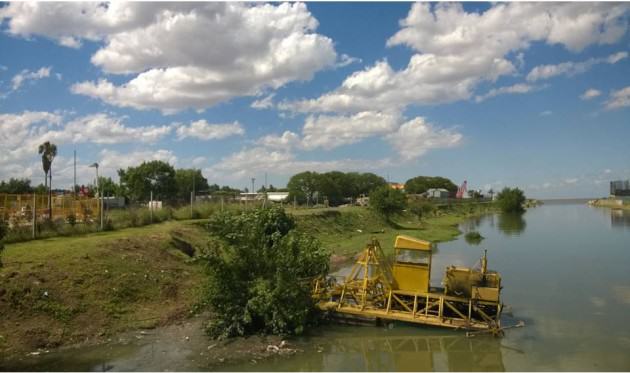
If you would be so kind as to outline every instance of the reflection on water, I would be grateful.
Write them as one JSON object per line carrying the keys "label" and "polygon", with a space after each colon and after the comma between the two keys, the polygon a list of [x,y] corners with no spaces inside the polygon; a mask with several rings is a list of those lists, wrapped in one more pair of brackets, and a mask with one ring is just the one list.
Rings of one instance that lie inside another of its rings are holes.
{"label": "reflection on water", "polygon": [[461,336],[424,336],[402,335],[396,336],[363,338],[359,337],[339,338],[331,341],[329,351],[325,351],[321,359],[322,365],[319,370],[328,371],[351,370],[371,371],[378,370],[401,371],[505,371],[502,358],[500,340],[493,338],[484,338],[474,339]]}
{"label": "reflection on water", "polygon": [[630,229],[630,210],[616,209],[610,209],[611,226],[621,228]]}
{"label": "reflection on water", "polygon": [[527,224],[524,218],[525,213],[503,213],[498,215],[498,229],[503,233],[509,236],[517,236],[521,234],[525,229]]}
{"label": "reflection on water", "polygon": [[488,336],[479,336],[475,338],[468,338],[460,333],[444,332],[440,330],[412,327],[397,323],[392,330],[374,327],[362,327],[340,326],[325,331],[326,336],[311,337],[304,352],[297,357],[288,359],[280,357],[255,364],[241,364],[225,368],[226,370],[243,371],[253,370],[262,371],[436,371],[505,371],[503,360],[501,340]]}

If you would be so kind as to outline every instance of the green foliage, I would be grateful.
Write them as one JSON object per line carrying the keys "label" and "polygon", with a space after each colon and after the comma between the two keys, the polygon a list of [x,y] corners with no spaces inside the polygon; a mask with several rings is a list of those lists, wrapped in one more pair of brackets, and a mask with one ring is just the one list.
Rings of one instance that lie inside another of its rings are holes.
{"label": "green foliage", "polygon": [[215,318],[208,327],[208,332],[214,337],[227,337],[252,334],[259,332],[278,334],[301,334],[304,328],[314,321],[316,316],[312,302],[310,280],[327,272],[330,253],[321,247],[318,241],[295,230],[295,221],[279,207],[259,208],[238,214],[230,213],[219,213],[212,218],[208,225],[209,231],[221,241],[205,256],[209,269],[209,278],[206,299],[215,314]]}
{"label": "green foliage", "polygon": [[125,170],[120,169],[118,172],[121,184],[126,188],[129,198],[135,201],[148,201],[152,190],[154,200],[171,200],[176,196],[177,186],[175,175],[176,173],[174,168],[166,162],[155,160],[156,161],[144,162],[136,167],[129,167]]}
{"label": "green foliage", "polygon": [[369,196],[369,204],[375,211],[389,219],[393,215],[401,212],[407,205],[407,199],[404,192],[389,187],[386,185],[375,189]]}
{"label": "green foliage", "polygon": [[471,231],[467,233],[466,233],[464,237],[466,242],[469,244],[473,245],[477,245],[481,243],[481,242],[484,238],[479,232],[475,231]]}
{"label": "green foliage", "polygon": [[300,205],[305,203],[312,204],[314,195],[317,190],[318,184],[318,173],[307,171],[292,176],[287,185],[289,192],[289,200],[293,202],[294,198]]}
{"label": "green foliage", "polygon": [[30,184],[31,180],[27,178],[20,179],[16,178],[10,178],[8,182],[2,181],[0,183],[0,193],[17,194],[25,194],[32,193],[33,189]]}
{"label": "green foliage", "polygon": [[497,196],[497,202],[499,206],[503,212],[520,212],[524,211],[523,204],[525,200],[524,192],[517,188],[511,188],[505,187]]}
{"label": "green foliage", "polygon": [[433,214],[436,208],[431,202],[424,200],[414,200],[409,202],[408,203],[409,207],[409,211],[413,214],[419,219],[425,218]]}
{"label": "green foliage", "polygon": [[418,176],[408,180],[405,184],[405,191],[410,194],[420,194],[425,192],[429,189],[434,188],[442,188],[446,189],[450,192],[456,192],[458,188],[451,180],[443,177]]}
{"label": "green foliage", "polygon": [[98,190],[99,186],[102,191],[104,196],[112,196],[121,197],[125,195],[125,189],[119,184],[113,181],[111,177],[107,177],[99,176],[98,181],[98,185],[96,186],[88,185],[88,189],[91,191],[95,191]]}
{"label": "green foliage", "polygon": [[57,146],[47,141],[39,145],[38,149],[38,153],[42,156],[42,167],[47,177],[48,175],[53,161],[57,154]]}
{"label": "green foliage", "polygon": [[355,173],[357,172],[346,173],[335,171],[320,174],[316,172],[307,171],[292,176],[287,185],[287,189],[289,192],[289,201],[295,200],[301,204],[307,203],[312,205],[317,197],[321,203],[326,198],[330,205],[334,206],[342,204],[347,199],[352,198],[356,198],[363,194],[368,194],[375,189],[388,183],[383,178],[372,173]]}
{"label": "green foliage", "polygon": [[181,200],[190,200],[190,194],[194,188],[195,192],[203,191],[207,191],[209,187],[207,180],[202,174],[200,169],[176,169],[175,177],[177,188],[177,198]]}

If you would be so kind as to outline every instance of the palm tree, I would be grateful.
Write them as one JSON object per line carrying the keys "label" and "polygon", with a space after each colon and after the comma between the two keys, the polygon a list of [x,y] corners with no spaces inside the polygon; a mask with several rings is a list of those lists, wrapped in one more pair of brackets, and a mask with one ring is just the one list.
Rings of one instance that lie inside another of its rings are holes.
{"label": "palm tree", "polygon": [[[47,141],[40,145],[38,151],[42,156],[42,166],[45,173],[45,184],[48,188],[48,195],[49,193],[48,203],[49,219],[52,219],[52,168],[51,170],[52,163],[57,154],[57,146]],[[49,178],[49,182],[47,182],[47,178]]]}

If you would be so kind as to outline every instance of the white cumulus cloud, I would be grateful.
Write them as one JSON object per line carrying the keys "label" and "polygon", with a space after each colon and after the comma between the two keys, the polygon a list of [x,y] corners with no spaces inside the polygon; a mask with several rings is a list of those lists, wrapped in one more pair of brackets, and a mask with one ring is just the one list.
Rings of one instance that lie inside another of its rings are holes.
{"label": "white cumulus cloud", "polygon": [[592,99],[601,95],[601,91],[600,91],[596,89],[589,89],[587,90],[579,97],[583,100],[588,100]]}
{"label": "white cumulus cloud", "polygon": [[237,122],[222,124],[211,124],[204,120],[198,120],[187,126],[185,125],[178,125],[176,131],[178,139],[191,138],[195,138],[203,140],[221,139],[232,136],[239,135],[243,135],[245,131],[241,124]]}
{"label": "white cumulus cloud", "polygon": [[446,148],[457,146],[461,143],[463,137],[461,134],[449,129],[437,129],[421,117],[417,117],[401,125],[397,131],[386,136],[387,140],[403,159],[410,160],[421,156],[431,149]]}
{"label": "white cumulus cloud", "polygon": [[522,83],[518,83],[513,85],[498,88],[494,88],[489,91],[485,94],[476,96],[475,99],[476,102],[482,102],[489,98],[495,97],[499,95],[508,94],[523,94],[528,93],[535,90],[540,89],[540,87],[528,84]]}
{"label": "white cumulus cloud", "polygon": [[[19,36],[42,35],[53,39],[66,46],[79,47],[81,40],[103,41],[104,45],[92,56],[91,61],[105,72],[113,74],[133,74],[129,80],[119,85],[108,79],[80,82],[72,86],[72,92],[102,100],[112,105],[140,109],[157,109],[170,113],[189,108],[201,110],[239,96],[254,96],[267,89],[276,89],[290,82],[310,80],[317,71],[335,67],[337,59],[333,41],[328,37],[315,33],[318,23],[303,3],[262,4],[244,3],[112,3],[11,3],[0,10],[0,18],[8,20],[8,32]],[[350,61],[348,56],[341,63]]]}
{"label": "white cumulus cloud", "polygon": [[519,3],[496,4],[484,12],[466,12],[461,4],[441,3],[434,5],[426,3],[414,3],[406,18],[401,21],[401,29],[386,42],[388,46],[406,45],[416,51],[405,68],[395,71],[387,61],[381,61],[361,71],[356,71],[344,80],[340,87],[316,98],[281,103],[280,109],[302,112],[353,112],[402,108],[412,104],[421,105],[446,103],[470,98],[478,84],[483,81],[494,81],[502,76],[515,74],[523,59],[521,52],[537,41],[549,44],[560,44],[572,51],[579,51],[591,44],[605,44],[617,42],[627,31],[626,14],[630,8],[629,4],[593,3]]}
{"label": "white cumulus cloud", "polygon": [[12,79],[12,88],[14,91],[19,89],[25,82],[30,81],[37,80],[49,77],[51,71],[51,67],[43,67],[35,71],[31,71],[27,69],[22,70],[21,72],[15,75]]}
{"label": "white cumulus cloud", "polygon": [[534,67],[527,76],[527,81],[535,81],[549,78],[560,75],[571,76],[584,73],[594,66],[603,63],[614,64],[628,57],[628,52],[619,52],[604,58],[591,58],[583,62],[567,62],[551,65],[542,65]]}
{"label": "white cumulus cloud", "polygon": [[349,116],[337,115],[312,115],[307,117],[302,130],[303,137],[302,142],[303,149],[313,149],[317,148],[330,149],[343,145],[355,143],[369,137],[383,135],[390,133],[396,130],[399,125],[400,117],[398,113],[394,113],[366,111]]}
{"label": "white cumulus cloud", "polygon": [[605,103],[607,109],[617,109],[630,106],[630,86],[611,92],[609,99]]}

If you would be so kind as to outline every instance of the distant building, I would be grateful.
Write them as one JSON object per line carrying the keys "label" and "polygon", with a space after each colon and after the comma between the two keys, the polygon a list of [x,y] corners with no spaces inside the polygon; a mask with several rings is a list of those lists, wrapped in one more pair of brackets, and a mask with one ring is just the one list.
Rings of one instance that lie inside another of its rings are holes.
{"label": "distant building", "polygon": [[388,183],[390,187],[391,188],[397,190],[404,190],[405,186],[405,184],[394,182],[390,182]]}
{"label": "distant building", "polygon": [[267,192],[267,198],[269,201],[278,202],[282,202],[286,201],[289,195],[289,192]]}
{"label": "distant building", "polygon": [[[253,192],[255,193],[249,192],[244,192],[239,194],[239,201],[244,201],[265,200],[265,193],[259,192],[260,193]],[[267,200],[274,202],[283,202],[287,200],[289,192],[267,192]]]}
{"label": "distant building", "polygon": [[445,199],[449,197],[450,193],[447,189],[441,188],[431,188],[426,191],[427,198],[432,198]]}
{"label": "distant building", "polygon": [[611,181],[610,184],[610,194],[615,197],[630,196],[630,180],[618,180],[616,181]]}

